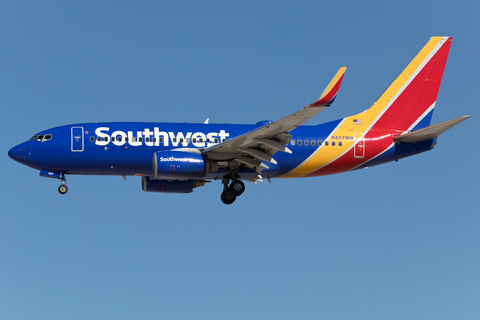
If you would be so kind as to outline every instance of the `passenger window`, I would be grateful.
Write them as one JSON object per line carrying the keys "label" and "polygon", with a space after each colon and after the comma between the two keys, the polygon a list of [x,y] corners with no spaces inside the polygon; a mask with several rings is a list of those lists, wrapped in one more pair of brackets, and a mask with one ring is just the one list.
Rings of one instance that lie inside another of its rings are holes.
{"label": "passenger window", "polygon": [[218,139],[216,137],[214,141],[216,142],[214,143],[218,143]]}
{"label": "passenger window", "polygon": [[149,142],[150,138],[149,140],[149,137],[146,137],[145,140],[147,142]]}
{"label": "passenger window", "polygon": [[210,143],[210,139],[207,139],[206,142],[209,143]]}
{"label": "passenger window", "polygon": [[308,146],[309,145],[309,141],[307,140],[305,140],[304,143],[305,146]]}
{"label": "passenger window", "polygon": [[192,141],[194,143],[196,143],[196,138],[193,138]]}
{"label": "passenger window", "polygon": [[290,142],[293,147],[295,144],[295,140],[291,140]]}
{"label": "passenger window", "polygon": [[179,141],[181,143],[183,143],[183,138],[180,138]]}
{"label": "passenger window", "polygon": [[199,143],[203,143],[203,138],[199,138],[198,142],[199,140]]}
{"label": "passenger window", "polygon": [[186,143],[189,144],[190,142],[190,138],[186,138]]}
{"label": "passenger window", "polygon": [[117,141],[121,142],[122,140],[122,136],[118,136],[117,139]]}
{"label": "passenger window", "polygon": [[125,137],[125,141],[128,142],[129,141],[129,137]]}
{"label": "passenger window", "polygon": [[97,141],[102,141],[102,138],[101,137],[97,137]]}
{"label": "passenger window", "polygon": [[318,145],[321,146],[322,144],[322,140],[318,140]]}
{"label": "passenger window", "polygon": [[325,141],[325,146],[328,146],[329,144],[329,142],[327,141]]}
{"label": "passenger window", "polygon": [[[159,143],[163,143],[163,137],[159,137]],[[154,139],[155,139],[155,138],[154,137]]]}
{"label": "passenger window", "polygon": [[335,141],[332,141],[332,146],[335,146]]}
{"label": "passenger window", "polygon": [[339,142],[339,146],[342,146],[342,142],[340,140]]}
{"label": "passenger window", "polygon": [[143,138],[141,137],[139,137],[138,140],[139,142],[143,142]]}
{"label": "passenger window", "polygon": [[298,146],[301,146],[302,145],[302,141],[300,140],[297,141]]}
{"label": "passenger window", "polygon": [[311,140],[311,145],[314,146],[316,145],[316,141],[315,140]]}
{"label": "passenger window", "polygon": [[152,142],[156,142],[156,138],[154,138],[156,137],[152,138]]}
{"label": "passenger window", "polygon": [[112,135],[111,141],[114,142],[115,141],[115,137],[113,136]]}
{"label": "passenger window", "polygon": [[95,139],[92,135],[90,138],[91,143],[92,141],[93,143]]}
{"label": "passenger window", "polygon": [[176,137],[175,139],[174,137],[172,140],[173,143],[176,143],[177,141]]}
{"label": "passenger window", "polygon": [[132,142],[136,142],[136,137],[132,137]]}
{"label": "passenger window", "polygon": [[225,142],[226,140],[227,139],[223,139],[222,142]]}

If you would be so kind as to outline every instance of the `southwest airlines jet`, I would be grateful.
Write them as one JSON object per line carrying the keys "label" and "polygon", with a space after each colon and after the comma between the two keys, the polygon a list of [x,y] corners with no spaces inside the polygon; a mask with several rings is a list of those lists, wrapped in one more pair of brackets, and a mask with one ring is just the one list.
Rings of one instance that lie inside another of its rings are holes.
{"label": "southwest airlines jet", "polygon": [[427,151],[434,147],[439,135],[468,118],[464,116],[430,126],[430,124],[452,39],[448,37],[433,37],[370,108],[356,115],[314,126],[301,126],[308,120],[330,106],[335,99],[343,78],[346,68],[341,68],[317,101],[277,121],[261,121],[253,125],[217,124],[202,123],[198,124],[170,123],[136,123],[130,122],[108,123],[82,123],[57,127],[37,133],[31,139],[12,148],[8,154],[15,161],[40,171],[40,176],[60,179],[59,193],[67,193],[66,175],[104,175],[141,176],[143,191],[170,193],[188,193],[212,180],[221,180],[223,185],[221,199],[226,205],[231,203],[246,190],[243,181],[255,183],[265,178],[270,182],[272,178],[304,178],[340,173],[386,163]]}

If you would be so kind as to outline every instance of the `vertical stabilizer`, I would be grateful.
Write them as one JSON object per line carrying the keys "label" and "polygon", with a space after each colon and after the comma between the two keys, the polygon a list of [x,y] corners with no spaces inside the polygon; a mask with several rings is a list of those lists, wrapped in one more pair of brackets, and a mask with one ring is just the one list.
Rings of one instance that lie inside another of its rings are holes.
{"label": "vertical stabilizer", "polygon": [[432,37],[430,40],[402,72],[380,97],[368,111],[368,117],[372,126],[383,129],[392,129],[402,131],[417,129],[428,126],[430,121],[437,97],[452,39],[449,37]]}

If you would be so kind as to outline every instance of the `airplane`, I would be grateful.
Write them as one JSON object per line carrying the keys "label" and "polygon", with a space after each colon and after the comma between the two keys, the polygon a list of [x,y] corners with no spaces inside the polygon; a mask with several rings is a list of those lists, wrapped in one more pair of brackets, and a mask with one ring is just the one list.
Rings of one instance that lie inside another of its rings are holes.
{"label": "airplane", "polygon": [[224,204],[232,204],[245,190],[244,181],[254,183],[275,178],[306,178],[341,173],[382,164],[431,150],[436,144],[439,135],[470,117],[464,116],[433,125],[430,124],[452,39],[451,37],[432,37],[416,56],[370,108],[359,114],[317,125],[301,125],[305,122],[332,105],[340,88],[346,68],[340,68],[318,100],[291,114],[276,121],[261,121],[253,125],[239,124],[210,124],[208,119],[203,123],[192,124],[180,123],[125,122],[109,123],[84,123],[60,126],[39,132],[30,139],[12,148],[8,153],[13,160],[40,171],[40,176],[59,179],[61,183],[58,190],[61,194],[67,194],[66,175],[104,175],[141,176],[142,190],[149,192],[172,193],[188,193],[212,180],[220,180],[224,186],[220,198]]}

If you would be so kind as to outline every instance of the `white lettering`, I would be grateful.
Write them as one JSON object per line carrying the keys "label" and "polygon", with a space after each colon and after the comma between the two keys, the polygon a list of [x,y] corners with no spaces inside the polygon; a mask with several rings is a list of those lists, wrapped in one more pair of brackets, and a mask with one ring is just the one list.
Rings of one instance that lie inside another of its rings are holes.
{"label": "white lettering", "polygon": [[109,128],[107,127],[100,127],[95,130],[95,132],[96,136],[101,138],[101,141],[98,141],[98,138],[96,139],[95,144],[100,146],[104,146],[108,144],[110,142],[108,141],[109,135],[101,131],[109,131]]}
{"label": "white lettering", "polygon": [[153,146],[153,142],[151,141],[150,136],[152,136],[153,132],[151,132],[147,127],[143,132],[143,134],[145,138],[145,144],[148,146]]}
{"label": "white lettering", "polygon": [[195,147],[204,147],[205,145],[205,141],[206,137],[205,134],[204,134],[200,132],[197,132],[192,135],[192,142]]}
{"label": "white lettering", "polygon": [[171,156],[167,158],[163,157],[161,157],[159,158],[160,162],[183,162],[198,163],[202,163],[202,161],[198,159],[184,158],[176,158],[172,156]]}
{"label": "white lettering", "polygon": [[220,142],[224,142],[224,140],[228,140],[225,138],[229,137],[229,133],[226,133],[225,130],[220,130],[219,136],[220,138]]}
{"label": "white lettering", "polygon": [[132,131],[128,131],[128,133],[129,141],[128,141],[131,146],[138,146],[142,145],[142,143],[141,141],[140,143],[138,138],[142,136],[142,132],[141,131],[137,131],[137,137],[133,137],[133,133]]}
{"label": "white lettering", "polygon": [[[121,131],[115,131],[114,133],[113,131],[111,138],[112,136],[112,142],[117,146],[123,146],[125,143],[126,142],[125,139],[127,136],[128,135]],[[120,136],[120,138],[117,137]]]}
{"label": "white lettering", "polygon": [[209,147],[218,143],[224,142],[230,135],[225,130],[221,130],[218,132],[210,132],[206,134],[201,132],[170,132],[160,131],[158,127],[154,127],[152,132],[149,128],[142,129],[144,131],[136,131],[136,136],[134,136],[134,131],[114,131],[110,136],[107,132],[111,129],[107,127],[100,127],[95,130],[95,144],[101,146],[106,146],[111,142],[117,146],[123,146],[128,140],[128,144],[132,146],[141,146],[145,143],[146,146],[163,146],[168,147],[170,144],[175,147],[180,146],[187,147],[192,144],[193,146],[198,148]]}
{"label": "white lettering", "polygon": [[215,137],[217,137],[217,133],[212,132],[207,134],[207,147],[209,147],[215,144]]}
{"label": "white lettering", "polygon": [[158,127],[155,127],[154,130],[154,137],[156,140],[154,144],[155,146],[159,146],[160,141],[159,141],[160,136],[162,136],[163,140],[164,147],[165,146],[169,146],[168,139],[168,134],[165,132],[160,132]]}

